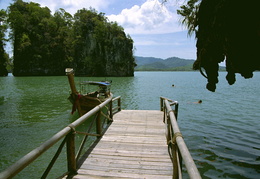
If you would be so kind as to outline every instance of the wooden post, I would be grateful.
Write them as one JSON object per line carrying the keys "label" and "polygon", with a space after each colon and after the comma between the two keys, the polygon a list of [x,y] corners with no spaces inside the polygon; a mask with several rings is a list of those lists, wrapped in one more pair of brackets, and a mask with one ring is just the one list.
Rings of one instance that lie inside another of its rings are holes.
{"label": "wooden post", "polygon": [[[75,98],[79,98],[76,96],[80,94],[79,93],[76,89],[74,78],[74,70],[71,68],[66,68],[65,70],[66,74],[68,77],[69,85],[70,83],[71,92],[74,96]],[[79,104],[79,99],[75,99],[75,101],[76,107],[80,116],[84,115],[83,114],[82,110],[81,109],[80,102]]]}
{"label": "wooden post", "polygon": [[183,170],[181,169],[183,168],[182,165],[182,158],[178,145],[177,147],[178,160],[179,166],[179,171],[180,175]]}
{"label": "wooden post", "polygon": [[172,149],[171,153],[172,151],[173,163],[173,179],[178,179],[179,177],[179,166],[177,158],[178,153],[177,152],[177,144],[171,144],[172,146],[171,150]]}
{"label": "wooden post", "polygon": [[164,109],[163,105],[164,101],[164,100],[161,96],[160,98],[160,110],[163,111]]}
{"label": "wooden post", "polygon": [[111,99],[111,102],[109,104],[109,116],[112,121],[113,121],[113,101]]}
{"label": "wooden post", "polygon": [[179,103],[175,104],[175,108],[174,112],[176,119],[177,122],[178,116],[178,108],[179,104],[177,104]]}
{"label": "wooden post", "polygon": [[71,132],[66,136],[67,138],[67,160],[68,174],[69,176],[77,174],[76,164],[75,149],[75,128],[70,126],[71,128]]}
{"label": "wooden post", "polygon": [[100,109],[97,115],[96,122],[96,130],[97,134],[98,134],[101,135],[97,137],[100,137],[101,136],[102,132],[102,128],[101,115],[101,109]]}
{"label": "wooden post", "polygon": [[77,94],[79,93],[77,92],[74,80],[74,70],[71,68],[66,68],[65,70],[66,74],[68,77],[68,79],[72,93]]}
{"label": "wooden post", "polygon": [[118,101],[118,111],[121,111],[121,98],[119,98]]}
{"label": "wooden post", "polygon": [[[167,118],[168,121],[167,113],[165,112],[167,111],[164,105],[164,101],[165,103],[164,99],[161,98],[161,112],[162,110],[164,114],[163,119],[164,124]],[[169,124],[169,122],[166,123]]]}
{"label": "wooden post", "polygon": [[167,116],[167,120],[165,121],[166,123],[166,127],[167,127],[166,131],[166,135],[167,143],[169,144],[171,141],[173,131],[172,130],[170,120]]}

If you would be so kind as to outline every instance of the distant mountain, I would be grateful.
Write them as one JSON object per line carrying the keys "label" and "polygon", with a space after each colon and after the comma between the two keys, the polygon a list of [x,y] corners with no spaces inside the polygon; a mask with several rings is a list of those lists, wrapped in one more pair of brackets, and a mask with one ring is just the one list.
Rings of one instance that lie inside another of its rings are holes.
{"label": "distant mountain", "polygon": [[164,59],[159,58],[149,57],[145,57],[135,56],[135,59],[138,66],[146,65],[152,63],[161,61]]}
{"label": "distant mountain", "polygon": [[135,56],[136,61],[137,65],[135,68],[135,71],[191,71],[192,69],[193,64],[195,60],[187,59],[182,59],[177,57],[173,57],[165,59],[150,57],[143,57]]}

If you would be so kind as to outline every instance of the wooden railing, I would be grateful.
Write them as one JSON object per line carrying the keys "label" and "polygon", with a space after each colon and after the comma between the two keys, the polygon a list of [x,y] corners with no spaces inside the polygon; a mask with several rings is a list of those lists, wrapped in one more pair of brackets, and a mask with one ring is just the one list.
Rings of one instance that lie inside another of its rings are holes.
{"label": "wooden railing", "polygon": [[[199,172],[195,164],[185,143],[182,135],[178,126],[177,120],[178,112],[178,102],[162,97],[160,97],[160,106],[162,112],[163,110],[164,114],[164,120],[163,118],[166,128],[166,136],[168,147],[169,154],[172,160],[173,166],[173,179],[182,178],[182,161],[184,161],[189,177],[189,178],[196,179],[200,179],[201,177]],[[173,110],[171,106],[175,106]]]}
{"label": "wooden railing", "polygon": [[[56,153],[46,169],[42,174],[41,178],[46,178],[56,161],[65,145],[66,143],[67,157],[67,172],[63,175],[73,175],[77,173],[78,166],[81,156],[82,150],[83,152],[83,147],[89,135],[90,136],[95,136],[99,138],[103,135],[105,128],[103,127],[106,122],[111,122],[113,118],[113,114],[121,110],[120,96],[112,99],[113,94],[112,96],[101,104],[97,106],[57,133],[52,137],[37,148],[33,150],[18,161],[14,164],[1,173],[0,174],[0,179],[6,179],[11,178],[15,176],[39,157],[59,141],[63,140],[58,148]],[[76,131],[77,127],[78,127],[88,120],[92,120],[88,127],[87,132],[80,132]],[[78,149],[76,155],[75,134],[85,134]],[[93,126],[96,126],[96,133],[91,133]],[[113,102],[117,100],[117,105],[113,109]]]}
{"label": "wooden railing", "polygon": [[111,107],[111,110],[113,114],[117,113],[117,112],[121,111],[121,96],[119,96],[115,98],[112,100],[112,102],[117,101],[117,104],[114,108],[113,104],[113,102],[110,107]]}

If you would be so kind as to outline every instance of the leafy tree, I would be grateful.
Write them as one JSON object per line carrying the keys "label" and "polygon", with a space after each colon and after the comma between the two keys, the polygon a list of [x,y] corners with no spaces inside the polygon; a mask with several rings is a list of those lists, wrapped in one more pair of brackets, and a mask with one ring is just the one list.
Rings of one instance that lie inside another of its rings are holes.
{"label": "leafy tree", "polygon": [[46,22],[46,19],[50,18],[50,10],[47,8],[41,8],[39,4],[31,2],[30,3],[26,3],[21,0],[18,0],[9,7],[9,16],[8,20],[12,31],[11,34],[11,38],[13,42],[13,48],[14,68],[13,75],[29,75],[33,74],[35,75],[39,75],[44,73],[45,67],[48,62],[44,57],[48,52],[46,46],[49,41],[45,32],[42,25]]}
{"label": "leafy tree", "polygon": [[[73,17],[63,9],[59,9],[59,10],[55,12],[54,16],[47,20],[48,24],[48,26],[46,23],[45,27],[45,35],[47,31],[48,33],[49,31],[48,37],[49,35],[49,42],[46,42],[47,46],[46,46],[49,51],[49,56],[45,58],[48,59],[47,69],[50,70],[49,76],[50,75],[62,75],[64,74],[64,70],[72,61],[72,38],[71,34],[72,30],[72,25]],[[49,28],[47,30],[46,27],[47,27]]]}
{"label": "leafy tree", "polygon": [[194,32],[196,31],[197,23],[197,15],[199,7],[200,1],[202,0],[189,0],[186,5],[182,5],[178,11],[177,9],[177,13],[183,17],[182,21],[181,21],[186,27],[187,25],[188,32],[190,35]]}
{"label": "leafy tree", "polygon": [[94,9],[89,10],[85,9],[78,10],[74,17],[61,8],[52,16],[49,9],[40,7],[40,5],[32,2],[28,3],[21,0],[16,0],[8,9],[9,14],[8,19],[11,30],[11,38],[13,43],[14,75],[63,75],[65,68],[69,66],[76,69],[78,75],[105,76],[132,76],[134,71],[133,42],[130,36],[126,36],[123,28],[112,22],[109,22],[103,13],[99,13]]}
{"label": "leafy tree", "polygon": [[6,12],[4,10],[0,10],[0,76],[7,76],[8,74],[8,72],[6,68],[6,64],[8,60],[8,57],[4,49],[6,39],[5,38],[5,33],[7,29],[6,20]]}
{"label": "leafy tree", "polygon": [[11,36],[14,48],[14,75],[64,75],[64,69],[72,59],[71,52],[71,45],[72,41],[71,38],[72,20],[73,22],[72,16],[63,9],[58,10],[53,17],[50,13],[50,10],[46,7],[42,8],[38,3],[27,3],[20,0],[16,0],[9,8],[9,21],[12,32]]}
{"label": "leafy tree", "polygon": [[80,9],[82,10],[78,10],[74,17],[73,35],[75,40],[74,40],[73,44],[74,48],[74,66],[78,74],[82,75],[86,73],[91,73],[91,68],[90,63],[86,63],[89,62],[93,59],[92,58],[88,58],[88,55],[94,47],[95,45],[95,41],[93,40],[91,32],[92,32],[94,27],[93,18],[96,14],[96,12],[92,12],[85,9]]}

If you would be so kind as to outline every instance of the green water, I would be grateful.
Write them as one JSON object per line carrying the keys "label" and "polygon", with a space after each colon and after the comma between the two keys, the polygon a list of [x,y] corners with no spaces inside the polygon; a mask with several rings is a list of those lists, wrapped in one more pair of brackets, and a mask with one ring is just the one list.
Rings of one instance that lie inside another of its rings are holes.
{"label": "green water", "polygon": [[[260,73],[255,73],[253,79],[245,80],[238,76],[236,85],[230,86],[228,85],[224,78],[225,73],[220,73],[220,80],[215,93],[210,92],[205,89],[206,80],[197,72],[136,72],[135,77],[113,78],[107,78],[107,80],[112,80],[112,91],[115,96],[122,96],[122,109],[146,109],[159,110],[159,97],[162,96],[179,101],[180,105],[179,110],[179,125],[187,144],[203,178],[258,178],[260,173],[260,134],[259,115],[260,92],[259,87]],[[71,105],[67,99],[69,92],[69,85],[66,76],[54,77],[9,77],[0,77],[0,143],[0,171],[5,169],[33,149],[37,147],[53,135],[73,121],[77,117],[71,115]],[[45,168],[54,152],[52,150],[35,162],[33,166],[27,169],[15,178],[39,178],[42,173],[42,168]],[[54,171],[58,175],[66,171],[66,164],[60,160],[58,167]],[[77,77],[76,82],[87,80],[105,80],[105,78],[89,78]],[[201,99],[203,104],[198,104],[192,103]],[[61,160],[65,157],[65,151],[61,155]],[[50,178],[53,178],[53,173]]]}

